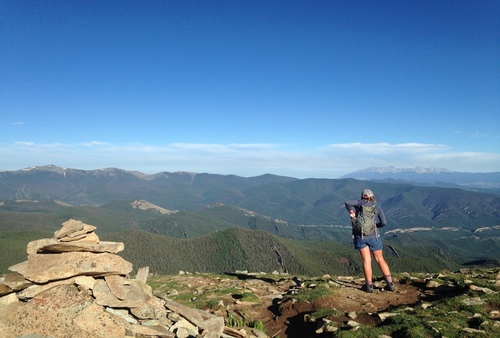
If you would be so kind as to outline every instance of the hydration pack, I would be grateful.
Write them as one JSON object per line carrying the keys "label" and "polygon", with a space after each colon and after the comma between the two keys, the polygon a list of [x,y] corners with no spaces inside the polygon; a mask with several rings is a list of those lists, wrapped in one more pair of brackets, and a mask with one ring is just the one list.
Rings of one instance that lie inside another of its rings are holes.
{"label": "hydration pack", "polygon": [[357,217],[352,221],[352,225],[356,233],[362,236],[372,235],[371,234],[376,231],[376,210],[375,206],[363,205],[359,207]]}

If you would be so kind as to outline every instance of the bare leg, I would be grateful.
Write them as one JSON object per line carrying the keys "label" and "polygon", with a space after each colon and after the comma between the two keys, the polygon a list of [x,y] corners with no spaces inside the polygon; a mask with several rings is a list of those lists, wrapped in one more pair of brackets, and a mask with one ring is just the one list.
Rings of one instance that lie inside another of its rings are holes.
{"label": "bare leg", "polygon": [[379,266],[380,269],[384,276],[390,276],[391,274],[389,267],[385,260],[383,256],[383,251],[381,250],[376,250],[378,251],[373,251],[373,255],[375,260]]}
{"label": "bare leg", "polygon": [[365,279],[367,283],[372,283],[372,270],[371,257],[371,253],[369,247],[365,247],[365,248],[359,250],[361,256],[363,267],[363,268]]}

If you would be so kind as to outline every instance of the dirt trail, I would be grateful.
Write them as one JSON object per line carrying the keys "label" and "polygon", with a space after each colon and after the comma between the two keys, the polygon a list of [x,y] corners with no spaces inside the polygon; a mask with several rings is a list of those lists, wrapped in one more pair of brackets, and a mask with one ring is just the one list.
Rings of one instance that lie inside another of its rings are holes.
{"label": "dirt trail", "polygon": [[[351,319],[348,315],[355,316],[356,322],[365,325],[376,325],[381,322],[376,314],[393,307],[412,306],[420,302],[422,298],[426,296],[418,283],[411,283],[405,280],[395,280],[396,292],[383,291],[384,281],[374,281],[375,291],[370,294],[360,290],[363,280],[346,277],[333,278],[326,276],[320,279],[302,281],[294,277],[268,278],[257,275],[238,275],[226,278],[198,275],[182,275],[169,277],[178,285],[185,285],[191,293],[194,289],[197,294],[206,296],[220,290],[241,290],[240,294],[227,294],[216,309],[206,309],[219,315],[227,317],[229,312],[248,324],[257,320],[263,322],[268,337],[293,338],[319,337],[314,332],[315,323],[304,320],[305,316],[321,309],[335,309],[336,315],[328,317],[333,321],[344,323]],[[316,284],[328,285],[333,290],[332,294],[314,301],[295,301],[285,295],[299,293],[301,289],[314,288]],[[258,301],[245,301],[240,297],[245,291],[257,295]]]}

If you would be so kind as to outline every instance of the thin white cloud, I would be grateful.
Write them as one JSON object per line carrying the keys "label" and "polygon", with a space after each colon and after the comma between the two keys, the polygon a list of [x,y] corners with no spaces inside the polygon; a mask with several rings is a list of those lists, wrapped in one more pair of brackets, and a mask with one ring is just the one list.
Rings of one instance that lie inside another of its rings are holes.
{"label": "thin white cloud", "polygon": [[467,131],[457,130],[456,129],[455,134],[460,135],[464,137],[477,138],[481,138],[488,139],[497,140],[500,138],[500,134],[498,132],[484,131]]}
{"label": "thin white cloud", "polygon": [[14,144],[21,147],[31,147],[37,145],[33,142],[28,142],[18,141],[20,142],[15,142]]}
{"label": "thin white cloud", "polygon": [[39,144],[39,143],[23,141],[19,141],[21,142],[15,142],[14,144],[20,148],[28,148],[35,151],[43,151],[49,149],[60,149],[69,146],[59,143]]}
{"label": "thin white cloud", "polygon": [[174,143],[167,147],[167,149],[182,151],[194,152],[211,153],[221,153],[226,152],[232,149],[226,145],[218,144],[198,144],[178,143]]}
{"label": "thin white cloud", "polygon": [[114,167],[151,173],[166,171],[179,171],[204,172],[245,176],[253,176],[269,173],[305,178],[310,177],[318,177],[335,178],[347,173],[373,166],[381,167],[390,166],[405,168],[418,166],[447,168],[455,171],[484,172],[500,171],[500,154],[456,151],[445,145],[437,144],[403,143],[399,144],[381,143],[354,143],[332,144],[318,148],[299,151],[291,149],[290,145],[266,144],[199,144],[177,143],[162,145],[128,144],[115,144],[99,141],[75,144],[62,144],[58,143],[42,144],[31,142],[21,142],[0,146],[0,170],[15,170],[26,167],[51,164],[80,169],[91,169]]}
{"label": "thin white cloud", "polygon": [[388,154],[408,154],[423,153],[440,151],[444,151],[448,149],[447,145],[437,144],[405,143],[397,144],[383,143],[349,143],[345,144],[330,144],[325,149],[334,152],[346,152],[360,154],[375,154],[379,155]]}
{"label": "thin white cloud", "polygon": [[494,139],[498,139],[499,137],[499,135],[497,134],[493,134],[486,132],[476,132],[472,134],[472,137],[477,138]]}
{"label": "thin white cloud", "polygon": [[91,141],[91,142],[82,143],[81,145],[85,147],[96,147],[107,146],[110,144],[106,142],[95,141]]}
{"label": "thin white cloud", "polygon": [[258,143],[252,144],[243,144],[233,143],[228,145],[231,146],[229,147],[240,149],[256,149],[260,150],[265,149],[274,149],[280,147],[280,145],[276,144],[256,144]]}
{"label": "thin white cloud", "polygon": [[275,149],[279,147],[279,145],[273,144],[243,144],[233,143],[225,145],[223,144],[200,144],[178,143],[174,143],[169,146],[179,150],[186,150],[191,151],[212,153],[217,152],[221,152],[246,151],[259,150],[257,151],[266,150],[270,150]]}

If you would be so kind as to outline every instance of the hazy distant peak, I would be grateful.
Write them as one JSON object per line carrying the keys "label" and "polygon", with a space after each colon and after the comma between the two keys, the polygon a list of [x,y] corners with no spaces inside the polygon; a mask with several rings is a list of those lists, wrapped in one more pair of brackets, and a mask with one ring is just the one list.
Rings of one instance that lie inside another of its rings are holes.
{"label": "hazy distant peak", "polygon": [[28,167],[20,170],[26,172],[35,171],[39,170],[40,171],[47,171],[59,173],[63,173],[68,168],[61,167],[54,165],[47,165],[43,166],[36,166]]}
{"label": "hazy distant peak", "polygon": [[454,171],[445,168],[429,167],[427,168],[419,166],[412,168],[397,168],[393,166],[387,167],[372,167],[354,172],[345,176],[349,176],[353,174],[374,173],[386,174],[389,173],[397,174],[402,173],[415,173],[422,174],[431,173],[435,174],[438,173],[445,172],[449,173]]}
{"label": "hazy distant peak", "polygon": [[392,166],[388,167],[372,167],[354,172],[343,176],[340,178],[350,178],[362,180],[392,180],[423,184],[434,184],[439,186],[454,187],[466,187],[470,189],[476,188],[485,189],[498,189],[500,186],[500,173],[472,173],[458,172],[443,168],[431,167],[426,168],[419,166],[412,168],[396,168]]}
{"label": "hazy distant peak", "polygon": [[128,173],[137,177],[145,179],[151,176],[138,171],[129,171],[117,168],[111,167],[105,168],[101,168],[90,170],[76,169],[72,168],[62,167],[55,165],[44,165],[42,166],[35,166],[29,167],[19,170],[23,172],[34,172],[36,171],[57,173],[63,175],[67,173],[90,175],[112,175],[120,173]]}
{"label": "hazy distant peak", "polygon": [[426,168],[418,166],[409,170],[418,173],[438,173],[445,172],[450,173],[454,171],[445,168],[431,167]]}

